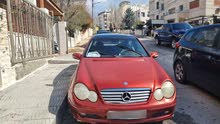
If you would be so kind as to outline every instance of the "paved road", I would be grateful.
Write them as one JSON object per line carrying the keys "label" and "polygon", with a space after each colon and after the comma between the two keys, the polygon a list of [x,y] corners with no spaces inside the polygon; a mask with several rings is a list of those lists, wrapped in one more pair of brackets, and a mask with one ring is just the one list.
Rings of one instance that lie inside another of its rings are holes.
{"label": "paved road", "polygon": [[[168,120],[163,123],[166,124],[219,124],[220,122],[220,99],[213,96],[201,89],[196,86],[188,84],[189,85],[183,85],[178,83],[174,80],[177,88],[177,104],[176,109],[175,116],[172,120]],[[167,46],[156,46],[152,39],[141,38],[140,39],[149,52],[153,51],[157,51],[159,53],[159,57],[156,59],[172,78],[174,79],[172,64],[174,50],[170,48]],[[76,123],[72,117],[68,109],[66,111],[63,117],[63,124],[71,124]]]}

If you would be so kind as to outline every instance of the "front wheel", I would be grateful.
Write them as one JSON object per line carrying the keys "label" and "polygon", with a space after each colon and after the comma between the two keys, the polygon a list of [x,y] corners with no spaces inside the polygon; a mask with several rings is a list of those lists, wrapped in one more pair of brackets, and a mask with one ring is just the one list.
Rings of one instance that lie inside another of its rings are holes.
{"label": "front wheel", "polygon": [[171,46],[174,50],[176,46],[176,41],[177,40],[173,39],[171,45]]}
{"label": "front wheel", "polygon": [[157,45],[161,45],[161,42],[158,38],[157,36],[155,39],[155,41]]}
{"label": "front wheel", "polygon": [[185,70],[183,66],[182,62],[178,61],[175,63],[174,70],[174,72],[175,78],[178,82],[184,84],[186,80]]}

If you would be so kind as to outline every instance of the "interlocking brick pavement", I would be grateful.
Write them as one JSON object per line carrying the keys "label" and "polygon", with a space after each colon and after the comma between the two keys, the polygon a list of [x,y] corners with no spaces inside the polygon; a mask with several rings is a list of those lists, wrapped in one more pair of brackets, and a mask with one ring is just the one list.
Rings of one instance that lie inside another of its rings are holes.
{"label": "interlocking brick pavement", "polygon": [[0,123],[3,124],[46,124],[55,123],[56,117],[58,110],[64,99],[67,93],[67,90],[69,85],[70,77],[75,70],[76,64],[70,65],[72,64],[50,64],[45,66],[29,76],[25,79],[6,89],[0,92]]}

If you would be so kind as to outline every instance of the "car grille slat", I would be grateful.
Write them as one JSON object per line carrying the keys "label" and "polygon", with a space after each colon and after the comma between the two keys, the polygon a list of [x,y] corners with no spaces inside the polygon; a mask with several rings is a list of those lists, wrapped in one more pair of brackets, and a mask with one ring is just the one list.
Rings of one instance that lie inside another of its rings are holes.
{"label": "car grille slat", "polygon": [[[106,103],[119,104],[138,103],[136,102],[146,102],[149,98],[151,93],[151,89],[149,88],[127,88],[123,89],[107,89],[101,90],[101,94],[103,99]],[[127,95],[129,96],[128,100],[127,98],[125,100],[125,97],[127,97]]]}

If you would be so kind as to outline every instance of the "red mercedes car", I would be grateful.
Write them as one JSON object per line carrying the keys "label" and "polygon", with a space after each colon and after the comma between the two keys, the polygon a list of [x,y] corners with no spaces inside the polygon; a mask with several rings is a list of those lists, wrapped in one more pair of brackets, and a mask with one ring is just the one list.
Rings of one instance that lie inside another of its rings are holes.
{"label": "red mercedes car", "polygon": [[176,89],[172,80],[160,65],[154,60],[158,55],[155,51],[149,54],[137,38],[131,35],[113,34],[101,34],[99,35],[95,35],[90,41],[87,47],[82,55],[78,53],[73,54],[73,58],[80,60],[80,62],[77,69],[73,75],[68,93],[68,100],[73,116],[78,122],[97,123],[121,123],[119,124],[130,123],[161,122],[162,121],[173,117],[176,104]]}

